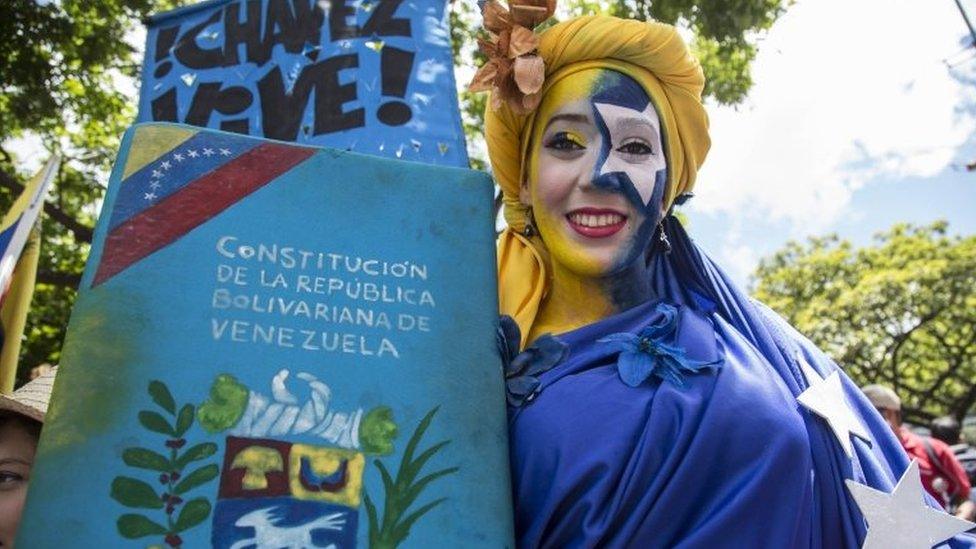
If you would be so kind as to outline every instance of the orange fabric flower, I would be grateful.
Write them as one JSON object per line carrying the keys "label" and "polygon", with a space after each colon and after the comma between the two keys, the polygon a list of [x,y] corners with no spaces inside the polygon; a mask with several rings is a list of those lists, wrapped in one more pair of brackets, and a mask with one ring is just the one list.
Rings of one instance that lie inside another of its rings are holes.
{"label": "orange fabric flower", "polygon": [[492,109],[498,109],[504,101],[515,113],[526,114],[534,110],[541,101],[541,90],[545,76],[545,63],[538,54],[539,40],[533,29],[552,15],[555,9],[555,0],[509,0],[509,10],[496,0],[487,0],[483,9],[484,26],[489,32],[489,39],[478,38],[479,48],[489,59],[476,73],[469,87],[470,92],[491,91]]}

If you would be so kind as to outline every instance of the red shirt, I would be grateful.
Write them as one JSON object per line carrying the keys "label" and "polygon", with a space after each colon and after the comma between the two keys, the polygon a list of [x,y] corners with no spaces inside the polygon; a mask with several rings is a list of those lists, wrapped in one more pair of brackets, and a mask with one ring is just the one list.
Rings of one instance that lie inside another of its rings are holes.
{"label": "red shirt", "polygon": [[945,506],[954,501],[964,500],[968,498],[971,489],[969,480],[963,468],[947,444],[939,440],[929,437],[928,440],[933,451],[939,462],[939,466],[934,467],[925,446],[923,438],[902,427],[899,432],[899,438],[910,459],[914,459],[918,461],[922,484],[925,490]]}

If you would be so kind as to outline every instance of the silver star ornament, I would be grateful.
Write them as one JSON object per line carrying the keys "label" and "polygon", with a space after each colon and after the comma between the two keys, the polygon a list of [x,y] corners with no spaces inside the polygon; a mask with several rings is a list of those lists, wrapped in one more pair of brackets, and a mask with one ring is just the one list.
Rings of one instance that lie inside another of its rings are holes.
{"label": "silver star ornament", "polygon": [[841,382],[840,376],[837,371],[831,372],[825,380],[808,364],[799,352],[796,357],[802,369],[808,383],[808,388],[797,397],[799,403],[828,422],[829,426],[840,443],[848,458],[853,457],[853,451],[851,435],[856,436],[870,443],[870,437],[863,425],[848,405]]}
{"label": "silver star ornament", "polygon": [[913,460],[890,494],[884,493],[849,479],[845,481],[849,491],[856,502],[868,526],[867,534],[861,549],[928,549],[939,543],[976,526],[975,524],[926,505],[917,461]]}

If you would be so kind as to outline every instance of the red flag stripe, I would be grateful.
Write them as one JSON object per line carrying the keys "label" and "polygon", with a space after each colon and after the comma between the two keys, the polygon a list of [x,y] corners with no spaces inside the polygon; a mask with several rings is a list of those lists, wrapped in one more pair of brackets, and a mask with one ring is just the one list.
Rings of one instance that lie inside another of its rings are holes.
{"label": "red flag stripe", "polygon": [[316,149],[276,144],[262,144],[230,162],[192,182],[152,207],[137,214],[120,225],[107,236],[92,287],[99,285],[136,262],[166,246],[314,154]]}

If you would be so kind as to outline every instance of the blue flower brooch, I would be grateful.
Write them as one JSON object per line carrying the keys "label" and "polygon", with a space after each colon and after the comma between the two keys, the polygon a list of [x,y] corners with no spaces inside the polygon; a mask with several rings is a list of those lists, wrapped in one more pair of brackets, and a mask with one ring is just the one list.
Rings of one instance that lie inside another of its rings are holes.
{"label": "blue flower brooch", "polygon": [[636,387],[652,376],[669,381],[679,387],[684,386],[684,374],[698,372],[705,368],[719,365],[722,359],[715,340],[714,329],[710,321],[688,309],[689,314],[682,316],[679,324],[679,312],[675,306],[662,302],[655,307],[654,320],[637,334],[627,332],[612,334],[597,341],[605,345],[610,353],[619,353],[617,360],[617,370],[622,381],[629,386]]}
{"label": "blue flower brooch", "polygon": [[568,351],[567,345],[549,334],[541,336],[530,346],[520,353],[520,330],[516,322],[509,315],[500,316],[496,339],[503,361],[508,404],[516,408],[535,398],[540,386],[538,376],[554,367],[564,359]]}

